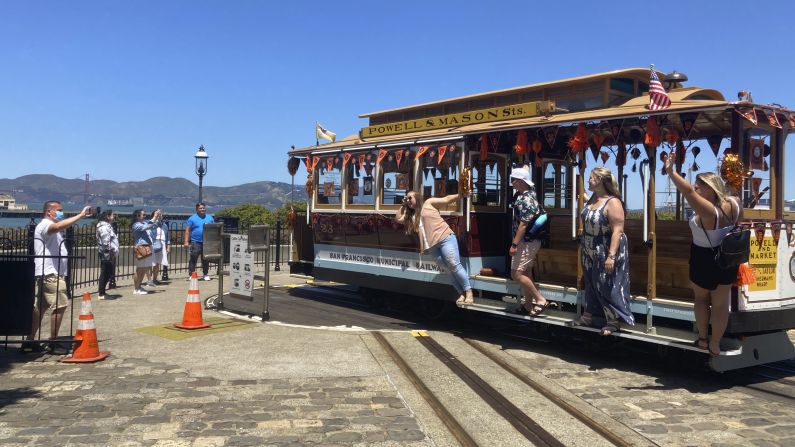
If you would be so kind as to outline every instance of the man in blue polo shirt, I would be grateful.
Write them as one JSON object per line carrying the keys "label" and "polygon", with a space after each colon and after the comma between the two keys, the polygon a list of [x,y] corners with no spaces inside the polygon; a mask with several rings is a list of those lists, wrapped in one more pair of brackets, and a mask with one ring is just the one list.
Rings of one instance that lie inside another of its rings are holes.
{"label": "man in blue polo shirt", "polygon": [[187,220],[184,237],[184,246],[189,248],[189,276],[196,270],[197,257],[201,256],[202,260],[203,280],[210,281],[209,272],[209,265],[203,256],[203,224],[215,223],[213,217],[206,214],[206,205],[203,203],[196,203],[196,213]]}

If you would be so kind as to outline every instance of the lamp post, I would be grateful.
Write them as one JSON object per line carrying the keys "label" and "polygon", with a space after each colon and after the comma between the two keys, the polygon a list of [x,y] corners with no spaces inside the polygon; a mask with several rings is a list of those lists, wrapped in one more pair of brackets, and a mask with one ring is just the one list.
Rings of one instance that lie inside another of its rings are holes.
{"label": "lamp post", "polygon": [[206,152],[204,146],[200,144],[200,146],[194,157],[195,157],[195,171],[198,176],[199,180],[199,192],[198,201],[200,204],[203,200],[202,193],[202,184],[204,175],[207,173],[207,169],[209,156]]}

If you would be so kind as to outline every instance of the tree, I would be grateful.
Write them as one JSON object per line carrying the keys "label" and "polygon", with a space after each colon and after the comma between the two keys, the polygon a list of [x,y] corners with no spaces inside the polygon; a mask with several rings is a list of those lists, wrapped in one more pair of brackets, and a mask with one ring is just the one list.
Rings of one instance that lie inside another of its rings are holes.
{"label": "tree", "polygon": [[[268,209],[261,205],[250,203],[224,209],[214,214],[218,218],[231,217],[239,218],[240,229],[245,229],[252,225],[258,225],[267,224],[275,228],[277,221],[281,221],[283,226],[286,226],[287,215],[291,207],[289,203],[286,204],[274,211]],[[305,202],[293,202],[292,207],[297,212],[301,212],[306,210],[306,206]]]}
{"label": "tree", "polygon": [[215,214],[216,216],[221,218],[226,217],[234,217],[239,219],[240,227],[242,229],[247,228],[252,225],[271,224],[275,223],[275,218],[273,213],[265,207],[261,205],[248,203],[229,208],[224,209]]}

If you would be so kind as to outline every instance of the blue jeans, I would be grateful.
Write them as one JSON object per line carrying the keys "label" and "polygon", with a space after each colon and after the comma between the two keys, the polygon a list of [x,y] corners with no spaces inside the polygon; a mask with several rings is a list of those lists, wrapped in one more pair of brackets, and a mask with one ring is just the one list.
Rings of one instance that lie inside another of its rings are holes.
{"label": "blue jeans", "polygon": [[450,235],[440,243],[434,246],[429,249],[429,254],[434,257],[438,266],[443,268],[447,268],[451,273],[453,277],[453,284],[460,295],[471,288],[467,272],[461,264],[457,240],[455,235]]}

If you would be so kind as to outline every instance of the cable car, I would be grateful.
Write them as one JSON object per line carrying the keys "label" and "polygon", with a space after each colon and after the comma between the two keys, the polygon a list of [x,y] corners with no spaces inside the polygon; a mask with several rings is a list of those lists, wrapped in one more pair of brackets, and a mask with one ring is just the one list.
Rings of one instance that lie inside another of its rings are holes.
{"label": "cable car", "polygon": [[[711,368],[723,371],[795,357],[795,350],[785,331],[795,327],[795,209],[785,195],[795,190],[795,179],[787,179],[785,141],[795,128],[795,112],[780,106],[757,104],[743,91],[737,100],[728,100],[715,89],[686,86],[684,74],[653,72],[663,80],[671,105],[658,111],[649,109],[650,69],[627,69],[466,96],[360,115],[369,121],[357,134],[332,143],[294,149],[287,154],[307,168],[308,212],[293,225],[297,267],[309,267],[315,278],[356,285],[368,291],[397,291],[429,300],[453,301],[456,297],[450,278],[430,257],[419,253],[419,243],[393,218],[407,192],[414,190],[426,199],[456,193],[468,179],[471,193],[440,212],[457,236],[461,257],[476,294],[476,302],[466,309],[562,326],[582,312],[583,284],[579,247],[582,224],[579,217],[587,195],[583,184],[590,168],[605,165],[617,177],[626,212],[625,231],[628,238],[632,311],[637,322],[614,335],[693,351],[694,329],[693,294],[688,277],[688,256],[691,237],[688,220],[692,211],[661,170],[661,153],[675,158],[675,169],[691,181],[698,172],[716,171],[727,154],[735,154],[746,170],[739,189],[731,192],[743,203],[743,226],[752,229],[749,265],[756,278],[732,286],[729,326],[721,343],[721,355],[709,358]],[[536,193],[551,219],[549,235],[537,257],[532,277],[542,294],[558,306],[535,318],[511,313],[522,290],[510,279],[511,203],[513,194],[508,177],[512,166],[530,166]]]}

